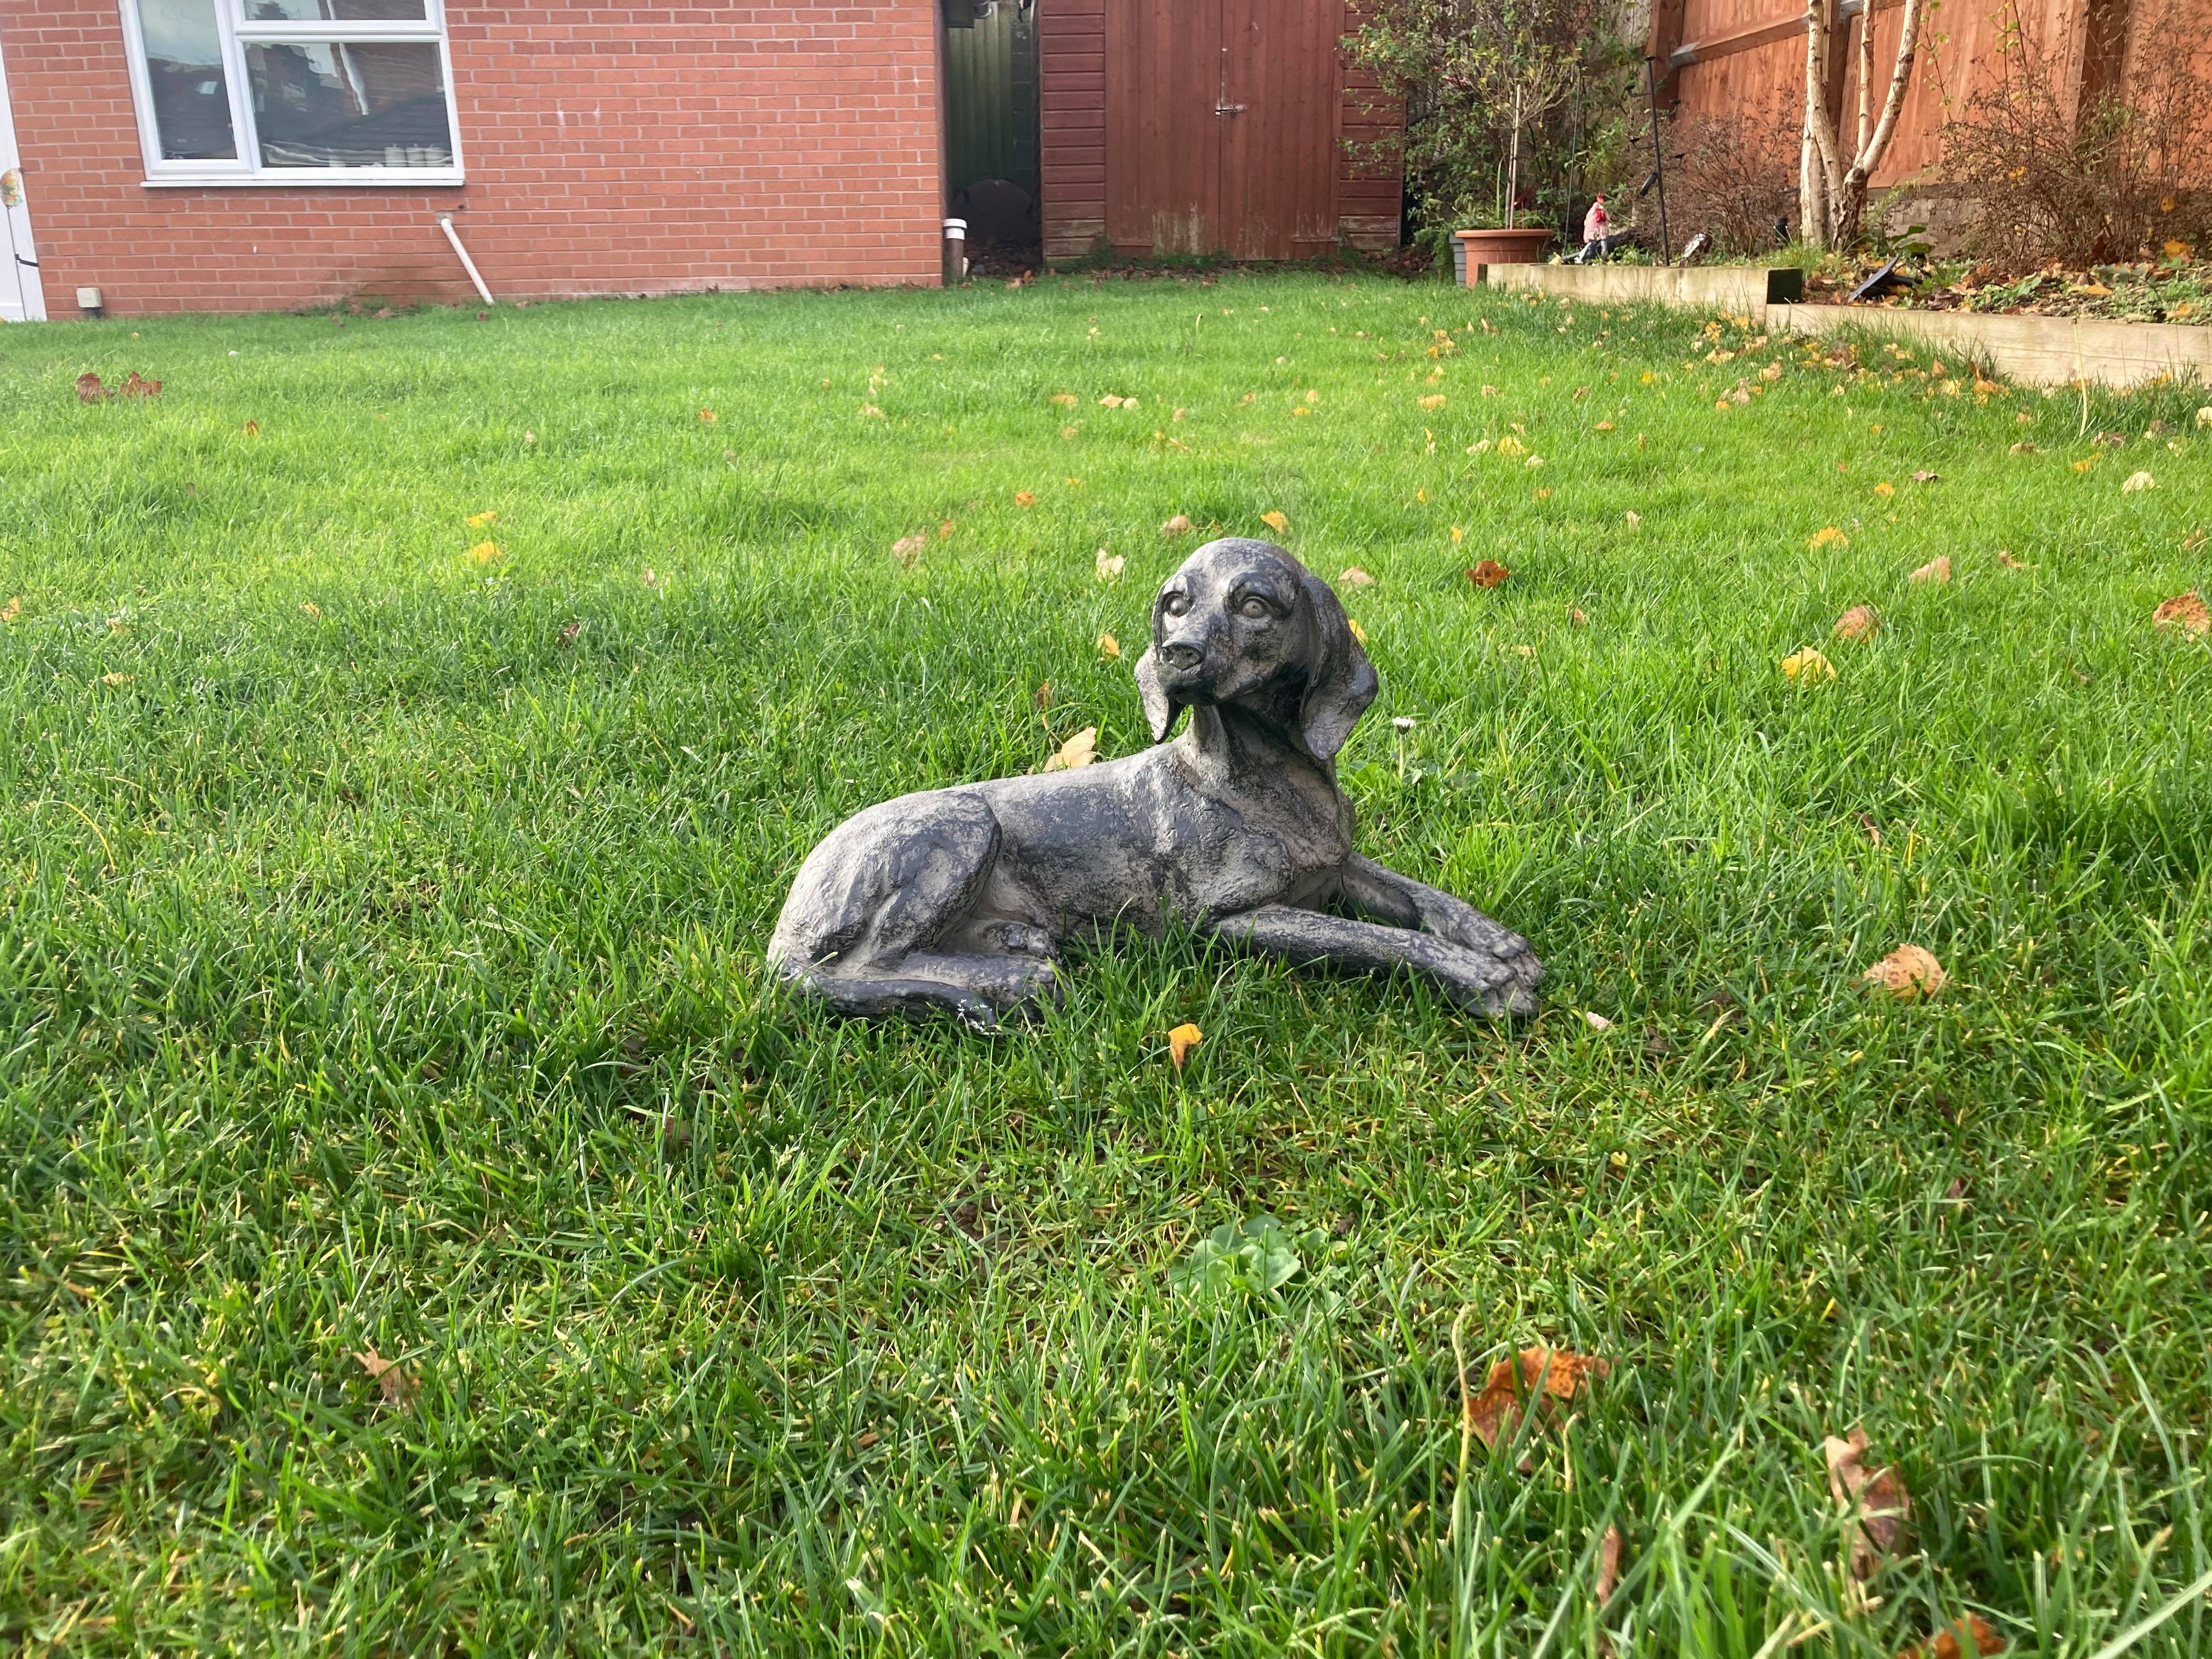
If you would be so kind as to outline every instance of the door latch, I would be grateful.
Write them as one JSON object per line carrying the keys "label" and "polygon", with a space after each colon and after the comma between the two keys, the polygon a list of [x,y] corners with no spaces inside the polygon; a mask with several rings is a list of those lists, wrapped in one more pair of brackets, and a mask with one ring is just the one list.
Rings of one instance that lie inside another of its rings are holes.
{"label": "door latch", "polygon": [[1224,103],[1217,103],[1215,112],[1217,116],[1230,115],[1243,112],[1246,106],[1241,104]]}

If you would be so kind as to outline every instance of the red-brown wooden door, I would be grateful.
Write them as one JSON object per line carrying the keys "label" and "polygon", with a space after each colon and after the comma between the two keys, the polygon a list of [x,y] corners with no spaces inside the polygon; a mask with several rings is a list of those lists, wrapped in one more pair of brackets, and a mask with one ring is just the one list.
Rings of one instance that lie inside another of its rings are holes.
{"label": "red-brown wooden door", "polygon": [[1227,253],[1255,260],[1313,257],[1335,246],[1337,211],[1337,112],[1340,94],[1338,43],[1343,27],[1343,0],[1109,0],[1106,20],[1106,226],[1116,252],[1133,253]]}

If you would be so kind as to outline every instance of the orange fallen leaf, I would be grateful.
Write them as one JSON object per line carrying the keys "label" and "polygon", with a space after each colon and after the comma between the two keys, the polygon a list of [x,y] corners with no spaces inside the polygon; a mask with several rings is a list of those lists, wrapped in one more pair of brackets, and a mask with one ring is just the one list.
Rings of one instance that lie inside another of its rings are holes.
{"label": "orange fallen leaf", "polygon": [[1908,580],[1916,584],[1930,584],[1942,585],[1949,583],[1952,576],[1950,559],[1948,555],[1942,555],[1910,573]]}
{"label": "orange fallen leaf", "polygon": [[1279,511],[1272,510],[1260,514],[1261,521],[1276,532],[1279,535],[1287,533],[1289,527],[1289,521],[1286,516]]}
{"label": "orange fallen leaf", "polygon": [[1034,505],[1036,498],[1033,492],[1025,489],[1015,492],[1013,498],[1015,505],[1024,508]]}
{"label": "orange fallen leaf", "polygon": [[715,411],[709,408],[702,408],[698,410],[697,418],[701,424],[714,424],[717,422],[718,416]]}
{"label": "orange fallen leaf", "polygon": [[1592,1380],[1604,1378],[1611,1370],[1610,1361],[1538,1346],[1523,1349],[1516,1358],[1498,1360],[1489,1368],[1483,1389],[1477,1395],[1463,1395],[1463,1425],[1493,1450],[1502,1439],[1510,1440],[1522,1418],[1527,1401],[1531,1398],[1547,1409],[1553,1401],[1571,1400]]}
{"label": "orange fallen leaf", "polygon": [[1464,573],[1468,580],[1479,588],[1493,588],[1504,583],[1511,574],[1509,568],[1492,558],[1484,558]]}
{"label": "orange fallen leaf", "polygon": [[1362,568],[1355,565],[1346,568],[1336,580],[1339,586],[1358,589],[1372,585],[1375,579]]}
{"label": "orange fallen leaf", "polygon": [[1849,546],[1849,539],[1840,529],[1834,526],[1826,526],[1819,530],[1809,538],[1808,546],[1815,550],[1832,546],[1844,547]]}
{"label": "orange fallen leaf", "polygon": [[1109,660],[1118,659],[1121,653],[1118,641],[1111,633],[1102,633],[1097,641],[1097,649],[1102,658]]}
{"label": "orange fallen leaf", "polygon": [[1589,619],[1587,614],[1577,607],[1569,607],[1568,617],[1571,625],[1578,627],[1587,625]]}
{"label": "orange fallen leaf", "polygon": [[1894,1466],[1869,1472],[1863,1465],[1869,1442],[1863,1427],[1854,1427],[1848,1440],[1827,1436],[1824,1446],[1831,1490],[1840,1513],[1856,1521],[1850,1534],[1850,1565],[1854,1577],[1863,1580],[1871,1577],[1895,1551],[1910,1511],[1909,1495]]}
{"label": "orange fallen leaf", "polygon": [[1048,772],[1080,768],[1093,763],[1098,729],[1094,726],[1085,727],[1071,736],[1043,764],[1042,771]]}
{"label": "orange fallen leaf", "polygon": [[1188,533],[1192,528],[1192,523],[1187,515],[1178,513],[1161,523],[1160,532],[1163,535],[1170,536]]}
{"label": "orange fallen leaf", "polygon": [[938,532],[940,539],[949,539],[954,532],[955,522],[952,519],[947,518],[940,521]]}
{"label": "orange fallen leaf", "polygon": [[1838,617],[1833,625],[1832,632],[1838,639],[1854,641],[1864,639],[1879,631],[1882,624],[1878,614],[1869,605],[1860,605],[1850,608]]}
{"label": "orange fallen leaf", "polygon": [[395,1407],[405,1405],[414,1394],[415,1382],[400,1362],[382,1358],[372,1349],[354,1353],[354,1357],[371,1381],[376,1382],[385,1404]]}
{"label": "orange fallen leaf", "polygon": [[1168,1031],[1170,1057],[1176,1070],[1180,1072],[1191,1049],[1203,1041],[1203,1033],[1196,1024],[1186,1022]]}
{"label": "orange fallen leaf", "polygon": [[1883,958],[1862,975],[1863,982],[1884,990],[1899,1000],[1912,1000],[1936,994],[1948,981],[1948,974],[1934,955],[1921,946],[1906,944]]}
{"label": "orange fallen leaf", "polygon": [[502,550],[495,543],[488,540],[477,544],[470,548],[469,556],[477,562],[488,564],[501,557]]}
{"label": "orange fallen leaf", "polygon": [[260,428],[257,421],[249,419],[241,428],[243,435],[253,436],[258,434]]}
{"label": "orange fallen leaf", "polygon": [[2175,628],[2191,635],[2203,636],[2212,631],[2212,614],[2197,590],[2193,589],[2163,601],[2154,610],[2154,624],[2160,629]]}
{"label": "orange fallen leaf", "polygon": [[1911,1643],[1900,1650],[1897,1659],[1968,1659],[1969,1655],[1992,1656],[2003,1651],[2007,1644],[2000,1633],[1978,1614],[1971,1614],[1936,1634],[1929,1644]]}

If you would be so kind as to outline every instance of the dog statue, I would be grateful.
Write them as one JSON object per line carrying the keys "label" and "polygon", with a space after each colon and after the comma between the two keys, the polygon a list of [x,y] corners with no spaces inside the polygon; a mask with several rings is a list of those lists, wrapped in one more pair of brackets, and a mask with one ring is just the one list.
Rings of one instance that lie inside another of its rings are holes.
{"label": "dog statue", "polygon": [[[866,1016],[947,1010],[982,1028],[1036,998],[1060,999],[1059,942],[1073,929],[1128,923],[1152,932],[1170,913],[1235,945],[1291,962],[1376,972],[1406,967],[1427,976],[1455,1004],[1493,1016],[1534,1014],[1541,967],[1523,939],[1460,900],[1356,854],[1353,807],[1336,783],[1334,759],[1379,685],[1333,591],[1278,545],[1228,538],[1198,549],[1154,598],[1151,642],[1133,669],[1156,748],[1116,762],[908,794],[861,811],[829,835],[803,863],[768,948],[779,976],[844,1013]],[[1178,742],[1164,742],[1186,707],[1192,719]]]}

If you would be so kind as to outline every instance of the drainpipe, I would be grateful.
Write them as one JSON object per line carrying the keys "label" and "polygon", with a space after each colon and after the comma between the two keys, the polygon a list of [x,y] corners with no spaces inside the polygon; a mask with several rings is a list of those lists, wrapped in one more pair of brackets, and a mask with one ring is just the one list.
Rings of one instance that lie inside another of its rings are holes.
{"label": "drainpipe", "polygon": [[496,303],[458,234],[451,215],[441,215],[438,222],[483,303],[489,307]]}

